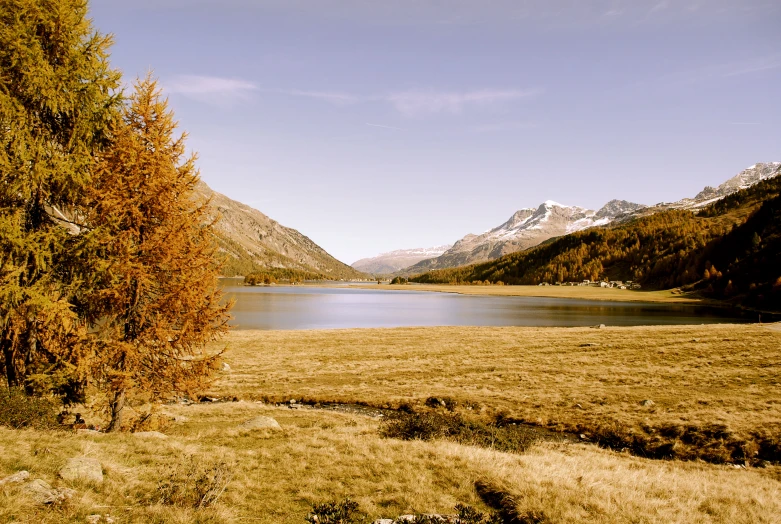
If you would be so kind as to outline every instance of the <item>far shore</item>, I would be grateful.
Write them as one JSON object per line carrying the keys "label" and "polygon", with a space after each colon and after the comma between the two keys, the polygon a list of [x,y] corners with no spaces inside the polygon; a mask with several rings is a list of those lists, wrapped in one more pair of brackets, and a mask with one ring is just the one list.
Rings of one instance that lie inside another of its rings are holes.
{"label": "far shore", "polygon": [[439,292],[469,295],[534,297],[631,302],[681,303],[719,305],[723,304],[688,293],[677,290],[646,291],[640,290],[624,290],[613,288],[605,288],[578,286],[486,285],[411,284],[402,285],[378,284],[353,284],[349,287],[361,289],[368,289]]}

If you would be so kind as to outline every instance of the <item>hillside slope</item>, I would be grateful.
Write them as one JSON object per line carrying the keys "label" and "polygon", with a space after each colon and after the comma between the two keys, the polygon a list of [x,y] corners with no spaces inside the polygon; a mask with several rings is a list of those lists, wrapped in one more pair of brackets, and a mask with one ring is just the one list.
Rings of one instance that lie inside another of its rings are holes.
{"label": "hillside slope", "polygon": [[762,308],[781,310],[781,182],[781,177],[774,176],[707,206],[697,213],[683,209],[672,209],[633,219],[625,223],[569,234],[523,252],[511,254],[490,262],[457,268],[434,271],[413,277],[413,282],[428,283],[500,282],[512,284],[532,284],[590,280],[634,280],[645,287],[662,289],[680,286],[700,290],[704,294]]}
{"label": "hillside slope", "polygon": [[364,279],[366,275],[337,260],[310,239],[296,230],[286,227],[271,219],[259,211],[215,191],[202,181],[198,185],[196,191],[199,198],[210,201],[210,206],[213,211],[210,219],[218,218],[215,228],[221,251],[227,255],[227,260],[223,271],[226,276],[245,275],[252,272],[268,270],[290,270],[310,274],[316,274],[328,279]]}
{"label": "hillside slope", "polygon": [[517,211],[507,222],[480,235],[467,235],[454,244],[452,248],[437,258],[423,261],[399,272],[405,276],[437,269],[450,268],[492,260],[508,254],[524,250],[540,244],[552,238],[598,226],[629,221],[638,217],[647,216],[667,210],[697,210],[733,193],[779,175],[781,171],[781,162],[756,163],[715,188],[708,186],[692,198],[686,198],[670,203],[663,202],[652,206],[646,206],[621,200],[611,200],[597,212],[576,206],[566,206],[549,200],[535,208],[527,208]]}

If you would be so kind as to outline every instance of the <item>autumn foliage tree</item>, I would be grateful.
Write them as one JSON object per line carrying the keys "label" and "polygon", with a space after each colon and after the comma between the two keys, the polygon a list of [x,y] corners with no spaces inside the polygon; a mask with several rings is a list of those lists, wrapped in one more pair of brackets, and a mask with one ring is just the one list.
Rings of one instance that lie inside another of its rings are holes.
{"label": "autumn foliage tree", "polygon": [[204,385],[220,354],[205,354],[202,348],[227,330],[229,304],[222,303],[217,281],[219,270],[212,227],[207,218],[206,202],[195,201],[194,188],[199,179],[193,156],[185,157],[185,135],[175,136],[176,123],[154,80],[148,77],[139,81],[113,134],[111,147],[101,155],[85,219],[92,229],[83,239],[84,252],[95,253],[83,268],[89,291],[80,298],[90,325],[98,326],[90,375],[94,383],[109,393],[112,419],[110,429],[122,427],[123,411],[129,394],[139,391],[156,398],[187,392]]}
{"label": "autumn foliage tree", "polygon": [[0,364],[8,385],[66,393],[80,380],[76,363],[80,361],[86,327],[72,307],[71,298],[81,284],[73,275],[79,259],[74,240],[81,230],[74,213],[84,204],[85,189],[90,183],[95,154],[107,143],[107,132],[119,109],[116,91],[121,76],[109,66],[107,52],[111,39],[94,31],[87,17],[87,5],[85,0],[0,0]]}

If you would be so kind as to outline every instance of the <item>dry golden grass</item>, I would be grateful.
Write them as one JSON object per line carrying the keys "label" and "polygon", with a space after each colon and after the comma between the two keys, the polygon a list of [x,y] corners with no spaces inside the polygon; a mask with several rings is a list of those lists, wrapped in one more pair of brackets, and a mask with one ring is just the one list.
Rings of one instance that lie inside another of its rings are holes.
{"label": "dry golden grass", "polygon": [[[374,517],[389,517],[408,512],[450,512],[459,501],[485,510],[473,487],[476,480],[485,479],[500,485],[516,499],[520,510],[542,511],[551,522],[627,523],[631,522],[732,523],[776,522],[781,512],[781,484],[766,470],[748,470],[703,464],[656,461],[628,456],[581,444],[540,444],[521,456],[444,442],[401,441],[378,438],[377,421],[363,416],[302,409],[297,411],[242,402],[238,403],[170,407],[172,411],[190,419],[171,428],[167,440],[147,440],[128,434],[94,436],[0,429],[0,477],[23,468],[53,484],[75,488],[79,494],[62,508],[37,508],[26,503],[16,487],[0,487],[0,522],[83,522],[89,514],[110,514],[119,522],[202,523],[220,522],[301,523],[313,502],[350,497],[359,502],[362,510]],[[194,455],[204,462],[220,460],[230,463],[234,478],[215,507],[197,510],[155,504],[155,489],[171,465],[181,461],[184,455]],[[99,488],[58,480],[55,473],[66,458],[84,455],[100,459],[105,471],[105,484]],[[243,420],[258,415],[274,416],[284,429],[247,431],[238,427]]]}
{"label": "dry golden grass", "polygon": [[[351,497],[372,517],[390,517],[409,512],[450,512],[459,501],[486,510],[473,487],[476,480],[488,480],[514,497],[520,511],[543,512],[548,522],[563,523],[776,523],[781,515],[781,467],[743,468],[699,462],[650,460],[579,443],[540,443],[521,455],[439,441],[405,441],[380,438],[377,420],[365,416],[309,409],[292,410],[244,400],[236,403],[165,406],[167,412],[189,418],[170,427],[165,441],[126,434],[94,435],[0,428],[0,477],[24,469],[56,486],[76,488],[77,496],[61,508],[31,506],[16,486],[0,486],[0,522],[84,522],[87,515],[110,513],[118,522],[203,523],[241,522],[302,523],[312,503]],[[474,402],[485,417],[502,411],[543,424],[571,427],[619,419],[629,425],[722,422],[741,434],[760,428],[778,428],[781,420],[781,331],[762,326],[713,325],[592,329],[448,328],[231,333],[228,342],[230,371],[222,373],[213,393],[244,398],[335,400],[379,405],[420,404],[430,395],[452,397],[464,404]],[[174,467],[191,455],[204,464],[227,463],[233,478],[214,508],[199,509],[161,505],[156,490]],[[106,478],[102,487],[64,482],[56,473],[67,458],[84,455],[100,459]],[[283,426],[281,431],[240,429],[241,422],[257,415],[273,416]],[[642,399],[653,399],[653,407],[639,406]]]}
{"label": "dry golden grass", "polygon": [[440,292],[470,295],[503,296],[538,297],[596,300],[628,302],[679,303],[719,303],[709,301],[690,293],[684,293],[674,290],[647,291],[643,290],[623,290],[616,288],[602,288],[586,286],[532,286],[528,285],[508,286],[486,285],[460,285],[426,284],[391,285],[387,284],[371,285],[354,284],[350,287],[367,289]]}
{"label": "dry golden grass", "polygon": [[[756,325],[705,325],[603,328],[453,327],[304,331],[238,331],[230,334],[228,360],[232,368],[214,387],[217,394],[279,401],[304,398],[316,401],[365,402],[372,405],[394,407],[402,403],[421,404],[429,396],[452,397],[462,405],[477,404],[488,416],[501,412],[538,424],[576,430],[612,421],[632,426],[672,423],[697,424],[723,424],[742,435],[759,428],[781,428],[781,332]],[[654,406],[640,406],[642,400],[653,400]]]}

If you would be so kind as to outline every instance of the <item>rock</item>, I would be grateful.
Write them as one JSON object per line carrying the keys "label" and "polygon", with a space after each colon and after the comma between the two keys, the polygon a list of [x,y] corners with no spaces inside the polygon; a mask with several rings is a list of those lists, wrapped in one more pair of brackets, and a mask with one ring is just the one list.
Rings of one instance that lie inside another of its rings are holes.
{"label": "rock", "polygon": [[83,457],[72,458],[67,460],[65,465],[60,469],[59,474],[61,478],[71,481],[78,481],[95,484],[103,484],[103,474],[101,465],[98,459]]}
{"label": "rock", "polygon": [[245,429],[265,429],[280,430],[282,429],[278,422],[274,419],[270,417],[264,416],[259,416],[248,420],[240,424],[240,428]]}
{"label": "rock", "polygon": [[378,519],[373,522],[373,524],[393,524],[395,520],[391,519],[386,519],[382,518],[384,519]]}
{"label": "rock", "polygon": [[222,371],[231,371],[231,368],[229,364],[224,362],[221,367]]}
{"label": "rock", "polygon": [[161,432],[155,431],[142,431],[138,432],[131,433],[136,437],[149,438],[162,439],[166,439],[169,437]]}
{"label": "rock", "polygon": [[650,407],[655,405],[654,401],[653,401],[649,399],[645,399],[640,402],[640,405],[644,407]]}
{"label": "rock", "polygon": [[288,407],[290,409],[301,409],[302,407],[302,405],[300,404],[289,404]]}
{"label": "rock", "polygon": [[606,327],[606,325],[604,324],[599,324],[598,328],[601,329],[607,328]]}
{"label": "rock", "polygon": [[292,400],[289,400],[289,404],[291,404],[292,405],[297,403],[298,402],[294,399],[290,399]]}
{"label": "rock", "polygon": [[29,496],[38,504],[54,504],[59,503],[71,498],[75,495],[75,491],[67,488],[61,489],[54,489],[46,482],[40,479],[36,479],[22,487],[22,491]]}
{"label": "rock", "polygon": [[578,410],[579,409],[583,410],[584,409],[582,405],[578,403],[579,404],[575,404],[575,406]]}
{"label": "rock", "polygon": [[17,484],[25,482],[29,477],[30,475],[28,471],[23,470],[14,474],[4,478],[5,479],[0,479],[0,486],[11,484]]}
{"label": "rock", "polygon": [[579,434],[579,438],[582,440],[587,440],[587,436],[584,434]]}

